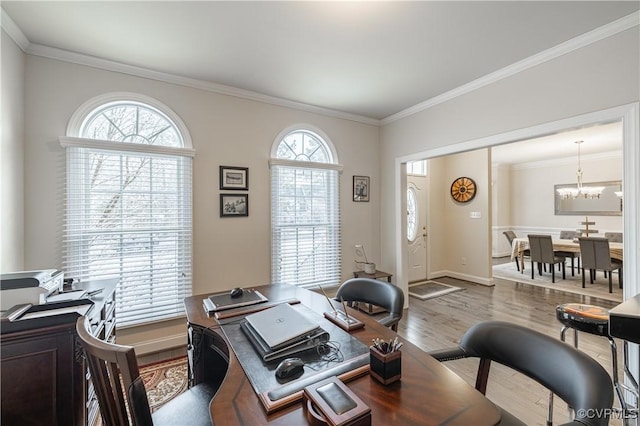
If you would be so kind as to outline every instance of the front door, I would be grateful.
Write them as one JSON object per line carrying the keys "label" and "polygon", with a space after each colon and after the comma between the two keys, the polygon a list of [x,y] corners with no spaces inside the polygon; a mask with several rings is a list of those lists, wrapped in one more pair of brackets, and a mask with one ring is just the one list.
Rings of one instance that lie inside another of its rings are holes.
{"label": "front door", "polygon": [[407,178],[407,224],[408,258],[409,263],[408,278],[409,283],[427,280],[427,232],[426,225],[427,221],[426,194],[426,177],[409,175]]}

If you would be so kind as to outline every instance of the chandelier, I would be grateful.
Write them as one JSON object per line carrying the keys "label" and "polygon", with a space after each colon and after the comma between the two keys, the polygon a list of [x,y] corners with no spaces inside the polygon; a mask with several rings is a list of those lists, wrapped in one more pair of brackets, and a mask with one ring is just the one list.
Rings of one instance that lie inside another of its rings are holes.
{"label": "chandelier", "polygon": [[604,186],[584,186],[582,181],[583,175],[581,167],[581,161],[580,146],[583,142],[582,140],[574,142],[578,145],[578,158],[577,181],[577,186],[573,187],[559,188],[556,190],[561,199],[574,199],[578,198],[593,199],[599,198],[604,189]]}

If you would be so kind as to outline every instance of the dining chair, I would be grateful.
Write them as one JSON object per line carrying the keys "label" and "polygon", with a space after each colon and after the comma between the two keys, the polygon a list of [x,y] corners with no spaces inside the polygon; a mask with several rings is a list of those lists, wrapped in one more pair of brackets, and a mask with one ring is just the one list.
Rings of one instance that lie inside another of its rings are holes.
{"label": "dining chair", "polygon": [[[511,247],[513,253],[513,240],[518,237],[517,236],[514,231],[510,230],[508,231],[504,231],[503,233],[507,239],[509,243],[509,247]],[[516,266],[518,271],[520,271],[520,266],[518,256],[516,256],[514,260],[515,260]],[[523,256],[528,257],[530,256],[530,250],[526,248],[523,252]]]}
{"label": "dining chair", "polygon": [[608,273],[609,289],[609,293],[612,293],[612,272],[618,270],[618,276],[619,288],[623,287],[623,262],[611,258],[609,242],[608,238],[598,237],[579,237],[580,250],[582,261],[582,288],[585,288],[585,269],[590,271],[590,283],[593,284],[597,271],[601,270]]}
{"label": "dining chair", "polygon": [[604,232],[604,237],[608,239],[610,242],[614,242],[623,243],[623,233],[619,232]]}
{"label": "dining chair", "polygon": [[208,383],[199,383],[166,403],[152,413],[149,404],[144,384],[139,372],[134,347],[109,343],[96,338],[90,331],[90,321],[85,317],[79,317],[75,325],[81,348],[86,359],[104,424],[110,426],[190,425],[212,425],[209,405],[218,388]]}
{"label": "dining chair", "polygon": [[[494,361],[525,375],[539,383],[566,402],[573,410],[573,420],[564,424],[574,426],[601,426],[608,425],[614,397],[613,385],[609,375],[602,365],[588,355],[561,341],[534,330],[516,324],[499,321],[486,321],[475,324],[464,333],[457,347],[428,352],[436,359],[442,362],[474,357],[480,359],[475,384],[476,389],[486,395],[491,362]],[[502,407],[498,407],[502,413],[502,420],[500,424],[525,424]],[[548,413],[548,425],[552,420],[552,410],[550,405]]]}
{"label": "dining chair", "polygon": [[[575,252],[567,251],[555,251],[556,255],[566,258],[571,259],[571,275],[575,276],[574,266],[575,268],[574,260],[577,259],[577,267],[580,272],[580,254]],[[580,233],[576,231],[568,230],[561,230],[559,236],[560,239],[568,239],[573,240],[579,237]]]}
{"label": "dining chair", "polygon": [[528,235],[531,261],[531,278],[534,279],[534,263],[538,261],[538,269],[539,275],[542,275],[542,266],[545,264],[549,264],[552,277],[552,283],[555,283],[555,264],[561,264],[562,270],[562,278],[566,279],[565,268],[565,258],[557,255],[556,254],[553,249],[552,239],[550,235],[537,235],[531,234]]}
{"label": "dining chair", "polygon": [[369,278],[353,278],[344,282],[338,289],[335,298],[336,300],[348,302],[349,306],[353,306],[353,302],[369,303],[383,308],[390,313],[385,317],[378,320],[378,322],[396,331],[399,323],[403,315],[404,301],[404,293],[400,288],[388,282]]}

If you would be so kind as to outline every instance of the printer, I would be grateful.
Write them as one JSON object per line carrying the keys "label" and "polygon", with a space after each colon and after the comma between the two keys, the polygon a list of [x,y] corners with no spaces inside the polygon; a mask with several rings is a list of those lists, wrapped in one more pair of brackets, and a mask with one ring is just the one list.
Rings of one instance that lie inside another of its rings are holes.
{"label": "printer", "polygon": [[36,305],[46,303],[46,297],[57,291],[62,291],[64,279],[64,272],[54,269],[45,269],[47,270],[25,271],[9,273],[0,275],[0,310],[4,311],[8,310],[17,305],[28,304]]}

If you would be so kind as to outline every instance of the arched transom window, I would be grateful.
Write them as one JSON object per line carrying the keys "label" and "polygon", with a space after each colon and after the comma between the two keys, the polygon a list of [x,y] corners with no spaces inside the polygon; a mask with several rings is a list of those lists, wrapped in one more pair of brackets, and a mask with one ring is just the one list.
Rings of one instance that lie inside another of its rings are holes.
{"label": "arched transom window", "polygon": [[339,175],[340,167],[335,161],[336,155],[330,142],[318,132],[303,128],[285,132],[275,141],[271,161],[272,193],[272,250],[271,254],[272,266],[272,279],[274,283],[286,283],[306,287],[312,287],[320,285],[334,285],[340,283],[341,273],[340,212],[339,205]]}
{"label": "arched transom window", "polygon": [[67,217],[65,231],[65,275],[84,281],[111,278],[118,280],[116,296],[118,326],[132,325],[183,316],[183,299],[191,294],[192,276],[192,201],[191,167],[193,151],[185,148],[185,138],[175,121],[157,107],[134,100],[125,99],[100,103],[98,98],[90,108],[84,107],[71,119],[81,125],[69,130],[70,136],[60,138],[67,151]]}

